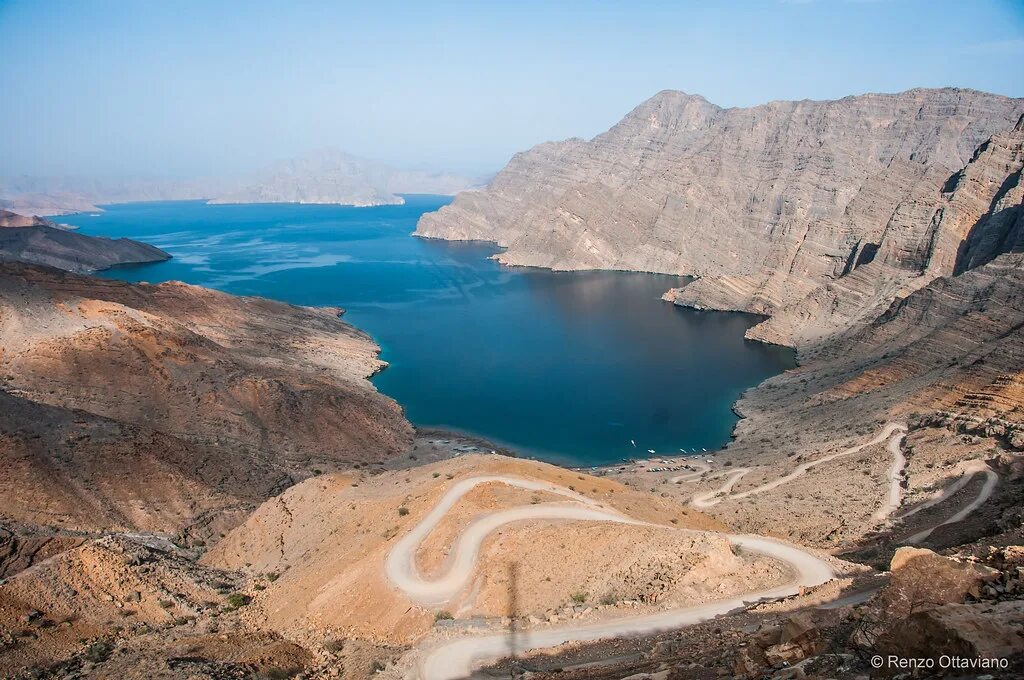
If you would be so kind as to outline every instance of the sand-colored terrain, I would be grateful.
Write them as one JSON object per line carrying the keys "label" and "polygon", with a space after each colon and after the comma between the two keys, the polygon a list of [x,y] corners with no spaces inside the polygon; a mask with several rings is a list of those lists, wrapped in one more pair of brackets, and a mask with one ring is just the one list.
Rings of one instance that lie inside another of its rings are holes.
{"label": "sand-colored terrain", "polygon": [[[521,582],[523,611],[541,615],[561,608],[582,592],[595,607],[606,594],[608,615],[632,593],[647,595],[650,604],[719,597],[723,592],[718,575],[751,572],[751,581],[779,579],[785,571],[770,563],[736,558],[724,541],[704,532],[726,528],[694,510],[614,483],[541,463],[486,455],[469,455],[418,468],[366,477],[334,475],[308,480],[267,503],[203,557],[204,565],[281,575],[257,600],[253,609],[268,628],[304,636],[368,638],[382,644],[407,644],[417,641],[432,627],[437,611],[445,610],[460,618],[507,616],[507,562],[516,560],[525,575]],[[415,542],[408,553],[427,582],[448,569],[452,542],[479,518],[513,508],[584,507],[621,519],[652,524],[641,527],[620,522],[569,522],[556,516],[508,523],[485,537],[468,579],[441,601],[420,603],[389,580],[385,565],[394,547],[431,512],[450,488],[481,475],[514,477],[544,486],[555,485],[583,498],[589,505],[569,501],[553,492],[510,487],[498,481],[474,484],[424,537],[424,547]],[[621,570],[609,574],[598,567],[628,544],[633,559],[620,560]],[[693,536],[670,537],[675,527],[697,530]],[[652,582],[668,579],[667,593],[661,593]],[[564,555],[578,570],[556,562]]]}
{"label": "sand-colored terrain", "polygon": [[0,415],[2,518],[23,523],[89,530],[112,528],[177,532],[197,522],[207,526],[232,508],[248,509],[298,479],[358,462],[384,461],[405,451],[412,441],[411,429],[394,401],[378,393],[365,378],[383,367],[374,342],[338,318],[339,310],[304,308],[257,298],[240,298],[176,282],[154,286],[88,278],[37,267],[3,263],[0,267],[0,396],[5,405]]}

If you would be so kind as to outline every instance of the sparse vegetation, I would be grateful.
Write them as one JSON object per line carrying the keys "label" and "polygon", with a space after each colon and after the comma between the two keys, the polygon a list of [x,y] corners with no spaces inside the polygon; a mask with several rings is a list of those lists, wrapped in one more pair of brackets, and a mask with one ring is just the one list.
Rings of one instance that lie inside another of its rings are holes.
{"label": "sparse vegetation", "polygon": [[330,638],[324,641],[324,646],[325,650],[331,653],[337,653],[343,650],[344,646],[344,640],[336,638]]}
{"label": "sparse vegetation", "polygon": [[405,516],[409,514],[409,509],[405,507],[399,507],[398,510],[398,514],[401,516]]}
{"label": "sparse vegetation", "polygon": [[442,610],[435,613],[434,620],[436,622],[444,620],[452,620],[454,619],[453,615],[449,612],[445,610]]}
{"label": "sparse vegetation", "polygon": [[385,665],[379,661],[375,660],[371,663],[370,669],[370,673],[374,674],[384,670],[385,669]]}
{"label": "sparse vegetation", "polygon": [[250,596],[240,593],[233,593],[227,597],[227,604],[232,609],[237,609],[247,605],[251,602],[252,598]]}
{"label": "sparse vegetation", "polygon": [[584,591],[577,591],[571,594],[571,599],[574,604],[582,604],[586,602],[588,597],[588,593]]}

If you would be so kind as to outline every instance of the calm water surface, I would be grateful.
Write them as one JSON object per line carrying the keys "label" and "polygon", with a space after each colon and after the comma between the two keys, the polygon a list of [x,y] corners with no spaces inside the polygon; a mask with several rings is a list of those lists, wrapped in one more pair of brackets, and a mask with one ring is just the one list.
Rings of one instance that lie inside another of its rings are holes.
{"label": "calm water surface", "polygon": [[154,244],[175,256],[171,261],[107,271],[106,276],[131,281],[180,280],[243,295],[259,295],[305,305],[338,305],[348,310],[345,319],[373,335],[391,366],[373,379],[379,389],[399,401],[417,425],[447,427],[478,434],[540,458],[564,464],[593,465],[648,455],[648,448],[664,454],[723,445],[737,420],[730,407],[743,390],[793,365],[792,352],[743,340],[743,333],[755,320],[740,314],[696,312],[660,301],[662,292],[685,281],[677,277],[617,272],[564,273],[503,267],[488,259],[494,246],[424,240],[410,236],[420,215],[448,203],[449,197],[408,195],[406,205],[368,208],[286,205],[209,206],[197,201],[110,205],[100,216],[73,215],[60,218],[89,234],[132,237]]}

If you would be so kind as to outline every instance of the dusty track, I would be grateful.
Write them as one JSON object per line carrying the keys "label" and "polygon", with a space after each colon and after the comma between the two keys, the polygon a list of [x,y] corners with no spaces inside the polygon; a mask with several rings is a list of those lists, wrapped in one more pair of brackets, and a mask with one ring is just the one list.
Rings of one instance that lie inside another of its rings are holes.
{"label": "dusty track", "polygon": [[907,460],[903,452],[902,443],[906,435],[895,436],[891,439],[887,448],[894,458],[889,470],[889,478],[890,482],[888,498],[874,515],[874,519],[881,521],[886,519],[900,507],[902,500],[902,483],[905,477],[905,471]]}
{"label": "dusty track", "polygon": [[964,466],[964,473],[958,480],[949,486],[939,495],[902,515],[900,519],[909,517],[921,511],[939,504],[943,502],[958,492],[978,474],[984,474],[987,478],[975,499],[945,520],[931,527],[921,531],[900,542],[906,544],[917,544],[928,538],[932,532],[940,527],[962,521],[985,503],[992,494],[999,480],[998,475],[982,461],[973,461]]}
{"label": "dusty track", "polygon": [[[448,601],[464,587],[472,577],[481,544],[491,532],[508,523],[537,518],[612,521],[633,524],[644,523],[613,511],[605,510],[592,500],[558,485],[506,476],[482,476],[462,480],[451,488],[422,520],[393,547],[386,560],[385,570],[392,582],[412,599],[423,604],[436,604]],[[498,659],[511,653],[554,646],[571,641],[584,641],[633,634],[643,634],[692,624],[729,612],[751,601],[794,594],[802,587],[817,585],[831,579],[834,573],[827,563],[804,550],[765,537],[726,535],[727,540],[738,548],[762,554],[786,562],[796,575],[789,583],[730,599],[641,616],[583,625],[573,625],[523,632],[512,651],[506,635],[473,636],[435,646],[426,650],[419,667],[422,680],[448,680],[469,675],[480,663]],[[435,580],[424,579],[416,569],[414,556],[417,548],[459,499],[479,484],[494,482],[534,490],[543,490],[570,498],[572,502],[524,506],[484,515],[472,523],[455,541],[447,570]]]}
{"label": "dusty track", "polygon": [[879,443],[889,438],[895,432],[899,432],[897,442],[905,436],[906,427],[898,423],[889,423],[883,428],[882,432],[869,441],[849,448],[842,451],[801,464],[790,473],[765,484],[733,495],[730,491],[740,479],[750,472],[751,468],[740,468],[732,471],[726,483],[717,489],[694,497],[691,502],[696,508],[708,508],[728,499],[741,499],[775,489],[786,484],[803,475],[812,468],[830,461],[856,453],[865,448]]}
{"label": "dusty track", "polygon": [[[632,524],[643,524],[616,512],[604,510],[591,499],[565,488],[549,483],[504,476],[478,476],[461,480],[448,491],[426,517],[422,520],[392,548],[386,560],[385,569],[388,578],[411,599],[421,604],[430,605],[444,604],[453,598],[472,578],[480,546],[489,534],[505,524],[532,519],[556,519],[610,521]],[[473,522],[456,540],[449,559],[449,567],[443,575],[429,581],[420,575],[415,563],[415,554],[418,547],[459,499],[478,485],[491,482],[498,482],[527,490],[551,492],[572,499],[573,503],[551,503],[523,506],[484,515]]]}

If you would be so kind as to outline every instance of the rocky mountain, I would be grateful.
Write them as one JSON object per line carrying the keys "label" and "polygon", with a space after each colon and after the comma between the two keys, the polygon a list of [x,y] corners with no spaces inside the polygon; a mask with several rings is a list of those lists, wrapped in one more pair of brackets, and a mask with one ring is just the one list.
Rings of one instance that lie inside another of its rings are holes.
{"label": "rocky mountain", "polygon": [[240,298],[184,284],[134,285],[19,264],[0,264],[0,462],[0,523],[84,531],[141,529],[176,533],[196,524],[217,526],[295,480],[355,462],[383,460],[405,450],[412,433],[397,404],[377,392],[366,378],[383,366],[373,341],[338,318],[339,310],[303,308],[256,298]]}
{"label": "rocky mountain", "polygon": [[[873,320],[892,302],[942,276],[958,274],[995,259],[998,255],[1023,250],[1021,203],[1024,198],[1021,170],[1024,166],[1024,116],[1013,128],[998,133],[981,144],[970,161],[947,181],[941,189],[900,202],[886,221],[882,230],[866,235],[864,246],[839,277],[830,278],[802,298],[772,311],[772,317],[747,333],[750,338],[805,347],[857,323]],[[693,294],[685,289],[671,293],[669,298],[686,303],[694,302]]]}
{"label": "rocky mountain", "polygon": [[170,255],[156,247],[126,238],[113,239],[89,236],[69,231],[39,217],[26,217],[5,211],[0,212],[0,261],[12,261],[39,264],[79,273],[88,273],[124,264],[155,262],[169,259]]}
{"label": "rocky mountain", "polygon": [[397,194],[406,193],[453,194],[476,185],[475,180],[455,174],[396,168],[331,149],[327,149],[277,163],[260,171],[241,175],[177,180],[155,179],[105,179],[74,177],[22,177],[0,178],[0,207],[31,214],[50,215],[99,210],[97,204],[168,200],[205,200],[217,204],[250,203],[301,203],[363,206],[399,204],[403,201]]}
{"label": "rocky mountain", "polygon": [[[612,129],[594,139],[542,144],[513,158],[483,191],[460,194],[453,204],[422,218],[416,232],[424,237],[491,240],[507,248],[498,258],[507,264],[569,269],[624,269],[690,275],[698,280],[669,296],[681,305],[773,315],[785,309],[787,322],[754,333],[755,337],[798,346],[827,336],[850,320],[819,319],[830,295],[822,285],[851,286],[859,310],[883,307],[906,289],[955,270],[958,257],[956,236],[971,225],[971,214],[989,209],[965,166],[987,164],[1012,132],[1024,112],[1024,100],[959,89],[918,90],[891,95],[869,94],[832,101],[775,102],[751,108],[722,109],[697,96],[665,90],[637,107]],[[876,259],[902,272],[879,284],[855,272]],[[984,186],[990,200],[1004,199],[998,187]]]}

